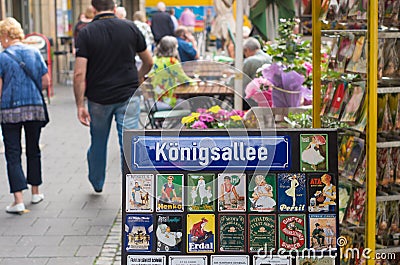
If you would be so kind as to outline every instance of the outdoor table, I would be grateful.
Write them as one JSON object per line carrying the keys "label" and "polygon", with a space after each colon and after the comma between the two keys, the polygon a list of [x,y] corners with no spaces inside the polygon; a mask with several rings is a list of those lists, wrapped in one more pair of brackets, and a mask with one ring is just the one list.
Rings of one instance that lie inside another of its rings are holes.
{"label": "outdoor table", "polygon": [[189,101],[192,110],[194,111],[198,108],[206,108],[210,107],[214,105],[221,105],[220,101],[224,101],[233,106],[234,89],[228,86],[221,84],[208,81],[210,82],[197,82],[197,85],[181,85],[175,88],[174,93],[177,98],[186,99]]}

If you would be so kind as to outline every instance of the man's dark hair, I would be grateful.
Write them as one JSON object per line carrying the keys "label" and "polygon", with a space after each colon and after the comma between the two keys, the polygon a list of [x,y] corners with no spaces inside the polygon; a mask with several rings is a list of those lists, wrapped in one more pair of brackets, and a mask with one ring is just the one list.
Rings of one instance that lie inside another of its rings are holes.
{"label": "man's dark hair", "polygon": [[106,11],[113,10],[115,6],[115,4],[114,0],[92,0],[91,3],[94,8],[98,11],[100,12],[102,11]]}

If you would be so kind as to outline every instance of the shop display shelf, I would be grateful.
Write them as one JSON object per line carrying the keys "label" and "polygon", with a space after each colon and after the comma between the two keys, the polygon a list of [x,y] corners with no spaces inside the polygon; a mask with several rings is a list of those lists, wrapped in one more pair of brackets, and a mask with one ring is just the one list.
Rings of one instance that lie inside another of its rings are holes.
{"label": "shop display shelf", "polygon": [[400,86],[394,86],[392,87],[378,87],[378,92],[379,94],[392,93],[400,93]]}
{"label": "shop display shelf", "polygon": [[395,246],[397,247],[389,247],[380,249],[376,249],[376,252],[379,253],[396,253],[400,252],[400,246]]}
{"label": "shop display shelf", "polygon": [[385,148],[396,147],[400,147],[400,141],[389,141],[385,142],[378,142],[377,144],[377,148]]}
{"label": "shop display shelf", "polygon": [[377,196],[376,200],[377,202],[388,201],[400,201],[400,195],[388,195],[386,196]]}

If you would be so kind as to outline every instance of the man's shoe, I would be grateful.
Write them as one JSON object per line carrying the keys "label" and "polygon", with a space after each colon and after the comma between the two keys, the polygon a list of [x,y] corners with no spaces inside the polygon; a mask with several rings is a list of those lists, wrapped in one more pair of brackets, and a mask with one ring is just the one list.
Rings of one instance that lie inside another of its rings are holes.
{"label": "man's shoe", "polygon": [[102,189],[94,189],[96,193],[102,193]]}
{"label": "man's shoe", "polygon": [[31,199],[32,204],[37,204],[43,201],[44,199],[44,194],[32,194],[32,201]]}
{"label": "man's shoe", "polygon": [[24,212],[25,210],[25,208],[24,203],[20,203],[18,204],[12,205],[14,204],[12,204],[6,207],[6,211],[7,213],[20,214]]}

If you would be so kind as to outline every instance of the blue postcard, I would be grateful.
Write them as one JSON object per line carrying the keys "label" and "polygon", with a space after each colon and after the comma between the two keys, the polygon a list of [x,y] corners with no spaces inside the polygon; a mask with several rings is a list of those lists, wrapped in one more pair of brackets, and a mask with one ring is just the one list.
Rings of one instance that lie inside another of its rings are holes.
{"label": "blue postcard", "polygon": [[124,246],[127,252],[139,252],[137,251],[145,252],[149,252],[152,250],[153,234],[153,215],[127,215],[124,229],[125,241]]}
{"label": "blue postcard", "polygon": [[284,212],[304,212],[306,209],[306,178],[304,173],[283,173],[278,175],[278,210]]}

